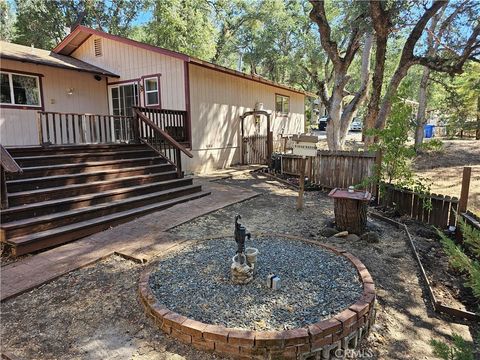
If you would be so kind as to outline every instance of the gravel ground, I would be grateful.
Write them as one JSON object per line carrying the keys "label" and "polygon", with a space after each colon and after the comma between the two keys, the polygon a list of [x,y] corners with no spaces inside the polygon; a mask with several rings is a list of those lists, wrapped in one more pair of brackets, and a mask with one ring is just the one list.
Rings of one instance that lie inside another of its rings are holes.
{"label": "gravel ground", "polygon": [[[338,248],[347,250],[359,258],[369,270],[377,286],[377,321],[371,336],[360,345],[365,354],[374,354],[362,358],[387,360],[394,359],[405,360],[434,359],[429,342],[432,338],[448,342],[452,333],[457,333],[469,341],[479,333],[473,324],[455,324],[433,312],[426,301],[423,285],[419,280],[418,269],[402,232],[386,224],[373,222],[383,230],[380,242],[373,244],[362,241],[353,243],[343,239],[325,239],[320,234],[326,220],[333,216],[331,200],[324,194],[314,192],[306,193],[305,209],[299,212],[295,210],[295,193],[262,176],[245,174],[225,182],[232,185],[249,187],[262,192],[261,196],[209,214],[172,230],[186,239],[233,235],[234,214],[241,213],[243,222],[255,237],[255,232],[288,233],[326,242]],[[103,359],[187,359],[196,360],[219,358],[214,355],[198,352],[162,334],[149,318],[143,314],[137,291],[139,273],[145,266],[115,256],[69,274],[41,287],[1,303],[1,349],[24,359]]]}
{"label": "gravel ground", "polygon": [[[228,327],[258,330],[282,330],[302,327],[330,317],[351,305],[361,296],[362,286],[355,268],[347,259],[332,252],[304,242],[273,237],[264,237],[248,240],[246,246],[258,248],[259,252],[258,259],[258,271],[253,281],[246,285],[234,285],[230,280],[230,270],[231,258],[235,254],[236,244],[232,238],[212,240],[193,244],[182,250],[168,255],[159,263],[158,268],[150,277],[150,285],[158,299],[170,309],[195,320]],[[281,288],[276,292],[266,287],[266,276],[272,272],[281,278]]]}

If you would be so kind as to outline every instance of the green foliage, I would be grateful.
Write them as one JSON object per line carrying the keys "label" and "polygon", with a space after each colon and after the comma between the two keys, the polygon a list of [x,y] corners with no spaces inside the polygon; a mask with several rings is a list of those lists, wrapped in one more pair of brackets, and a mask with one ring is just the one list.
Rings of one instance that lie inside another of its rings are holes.
{"label": "green foliage", "polygon": [[426,141],[421,144],[421,148],[423,152],[441,152],[443,149],[443,145],[444,145],[442,141],[438,139],[431,139],[428,141]]}
{"label": "green foliage", "polygon": [[431,208],[431,201],[427,196],[430,191],[430,186],[426,181],[416,176],[412,169],[412,161],[416,154],[415,150],[412,146],[408,144],[408,134],[412,127],[412,107],[404,98],[404,88],[401,88],[398,96],[394,99],[391,113],[385,128],[381,130],[373,129],[369,130],[366,134],[375,136],[377,140],[369,148],[370,151],[382,152],[382,160],[379,168],[375,169],[376,175],[365,181],[372,182],[380,182],[380,191],[384,193],[385,187],[385,182],[399,188],[407,188],[421,195],[424,208]]}
{"label": "green foliage", "polygon": [[28,46],[33,45],[39,48],[50,49],[63,39],[69,31],[70,27],[79,21],[80,24],[95,28],[99,28],[116,35],[128,35],[133,21],[140,11],[144,9],[148,3],[144,0],[140,1],[133,0],[99,1],[67,0],[15,0],[16,14],[16,20],[14,26],[15,31],[14,42]]}
{"label": "green foliage", "polygon": [[474,358],[473,347],[471,343],[463,339],[460,335],[456,334],[452,334],[452,345],[450,346],[446,343],[436,340],[432,339],[430,343],[433,349],[433,354],[441,359],[446,360],[473,360]]}
{"label": "green foliage", "polygon": [[147,30],[147,36],[143,40],[149,43],[196,57],[208,60],[215,54],[215,38],[216,30],[213,25],[211,20],[212,10],[205,1],[193,0],[158,0],[154,2],[153,18],[146,26]]}
{"label": "green foliage", "polygon": [[442,115],[442,120],[446,123],[448,133],[453,134],[462,129],[466,129],[466,125],[476,120],[477,113],[478,99],[480,92],[480,78],[478,75],[480,72],[480,64],[472,61],[466,64],[464,72],[460,75],[453,78],[437,75],[433,76],[432,93],[431,103],[433,108],[437,109]]}
{"label": "green foliage", "polygon": [[8,2],[4,0],[0,0],[0,40],[5,41],[10,41],[14,35],[13,22],[13,17],[11,11],[10,6]]}
{"label": "green foliage", "polygon": [[467,275],[467,281],[464,286],[470,287],[475,297],[480,300],[480,262],[477,260],[480,259],[480,231],[475,229],[467,224],[459,217],[459,225],[463,235],[464,243],[470,253],[473,254],[472,257],[468,256],[463,248],[456,244],[449,238],[439,231],[438,230],[444,250],[449,257],[451,266]]}

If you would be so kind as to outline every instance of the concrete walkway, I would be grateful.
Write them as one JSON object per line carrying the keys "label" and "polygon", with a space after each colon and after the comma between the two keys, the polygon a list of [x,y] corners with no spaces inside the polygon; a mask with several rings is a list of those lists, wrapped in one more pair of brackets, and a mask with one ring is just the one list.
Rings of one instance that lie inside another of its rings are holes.
{"label": "concrete walkway", "polygon": [[211,181],[222,177],[231,176],[232,172],[247,172],[252,169],[244,168],[224,172],[206,177],[196,178],[195,183],[202,185],[204,191],[210,191],[211,195],[185,203],[180,204],[159,212],[152,213],[137,219],[104,231],[1,267],[0,277],[1,281],[0,302],[32,289],[74,270],[90,264],[115,253],[135,260],[144,262],[184,240],[166,232],[169,229],[198,217],[229,205],[249,199],[260,193],[244,188],[224,185]]}

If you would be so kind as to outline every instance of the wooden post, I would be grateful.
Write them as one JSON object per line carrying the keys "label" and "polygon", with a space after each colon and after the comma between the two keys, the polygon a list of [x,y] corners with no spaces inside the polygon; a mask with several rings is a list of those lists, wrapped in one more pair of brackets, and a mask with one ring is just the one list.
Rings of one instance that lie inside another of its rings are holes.
{"label": "wooden post", "polygon": [[7,209],[8,207],[8,195],[6,185],[6,177],[5,170],[3,166],[0,166],[0,209]]}
{"label": "wooden post", "polygon": [[310,183],[312,183],[313,175],[313,157],[309,157],[309,179]]}
{"label": "wooden post", "polygon": [[468,203],[469,189],[470,185],[471,173],[471,167],[464,167],[463,170],[462,182],[461,193],[458,208],[458,212],[459,216],[462,213],[466,212]]}
{"label": "wooden post", "polygon": [[244,142],[244,118],[242,117],[240,117],[241,129],[241,135],[240,139],[241,147],[241,164],[244,165],[245,165],[245,161],[244,148],[245,147]]}
{"label": "wooden post", "polygon": [[377,205],[380,205],[380,193],[379,188],[380,190],[381,174],[382,155],[381,151],[376,152],[375,165],[375,170],[376,174],[375,175],[377,179],[377,180],[374,187],[374,192],[376,200]]}
{"label": "wooden post", "polygon": [[267,159],[269,163],[270,161],[272,156],[273,148],[273,134],[270,129],[271,124],[270,121],[270,115],[268,114],[266,115],[267,119]]}
{"label": "wooden post", "polygon": [[303,209],[303,199],[304,193],[305,173],[306,159],[307,158],[303,157],[300,161],[300,169],[299,188],[299,192],[297,200],[297,210],[299,210]]}

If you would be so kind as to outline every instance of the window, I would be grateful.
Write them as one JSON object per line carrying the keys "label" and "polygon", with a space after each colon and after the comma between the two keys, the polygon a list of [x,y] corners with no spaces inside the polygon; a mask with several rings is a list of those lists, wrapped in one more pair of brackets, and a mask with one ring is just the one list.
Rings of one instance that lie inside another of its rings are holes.
{"label": "window", "polygon": [[1,72],[1,104],[19,105],[23,105],[37,107],[41,107],[40,98],[39,76],[26,75],[11,73]]}
{"label": "window", "polygon": [[289,112],[289,108],[290,98],[287,96],[280,95],[276,94],[275,105],[275,111],[278,113],[284,114],[288,114]]}
{"label": "window", "polygon": [[148,106],[160,105],[159,92],[159,84],[158,77],[150,77],[152,78],[148,78],[144,79],[145,103],[147,107]]}
{"label": "window", "polygon": [[102,40],[101,38],[98,38],[94,39],[94,49],[95,57],[99,57],[102,56]]}

